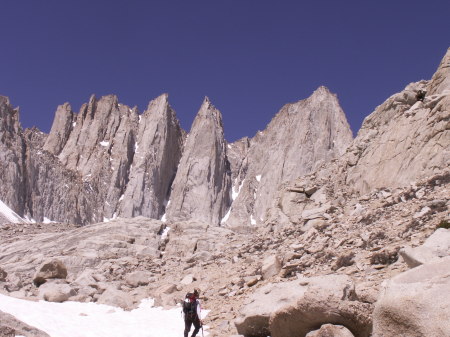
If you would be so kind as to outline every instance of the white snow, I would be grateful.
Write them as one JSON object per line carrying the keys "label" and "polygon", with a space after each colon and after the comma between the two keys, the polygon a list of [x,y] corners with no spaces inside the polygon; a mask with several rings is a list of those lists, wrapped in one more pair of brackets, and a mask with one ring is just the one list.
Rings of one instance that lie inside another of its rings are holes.
{"label": "white snow", "polygon": [[231,149],[233,147],[229,144],[228,143],[227,148]]}
{"label": "white snow", "polygon": [[52,223],[56,223],[56,222],[51,220],[44,216],[43,219],[43,223],[46,224]]}
{"label": "white snow", "polygon": [[255,177],[258,182],[262,181],[261,180],[261,175],[258,175],[256,176]]}
{"label": "white snow", "polygon": [[124,198],[124,194],[122,194],[119,199],[119,202],[123,200]]}
{"label": "white snow", "polygon": [[103,141],[99,143],[101,144],[100,145],[105,147],[109,146],[110,143],[107,141]]}
{"label": "white snow", "polygon": [[250,220],[252,225],[255,225],[257,223],[253,216],[253,215],[252,213]]}
{"label": "white snow", "polygon": [[75,121],[74,123],[73,121],[72,126],[75,127],[77,123]]}
{"label": "white snow", "polygon": [[137,154],[138,153],[138,149],[139,147],[137,142],[135,142],[134,149],[135,153]]}
{"label": "white snow", "polygon": [[[57,303],[41,301],[36,302],[13,298],[0,294],[0,310],[13,315],[18,319],[47,333],[52,337],[109,337],[113,336],[128,337],[178,337],[183,335],[184,325],[180,307],[168,310],[153,306],[154,301],[150,299],[143,300],[138,308],[131,311],[125,311],[119,308],[100,304],[72,302]],[[202,313],[203,319],[209,312],[203,309]],[[208,336],[207,326],[204,326],[204,335]]]}
{"label": "white snow", "polygon": [[225,223],[228,219],[230,215],[231,211],[231,206],[228,211],[223,218],[222,218],[220,222],[221,224]]}
{"label": "white snow", "polygon": [[165,239],[167,237],[169,230],[170,232],[171,227],[167,226],[164,230],[161,236],[161,240]]}
{"label": "white snow", "polygon": [[140,125],[141,121],[142,116],[140,114],[139,116],[139,123]]}
{"label": "white snow", "polygon": [[24,219],[21,217],[0,200],[0,214],[4,216],[9,221],[13,223],[28,223],[30,222],[25,219]]}
{"label": "white snow", "polygon": [[[165,222],[167,221],[166,214],[167,213],[164,213],[160,220],[160,221]],[[169,200],[165,206],[166,211],[168,207],[169,206],[171,201]]]}
{"label": "white snow", "polygon": [[[236,192],[234,187],[233,185],[232,192],[232,199],[233,201],[238,197],[242,187],[245,181],[245,179],[244,179],[239,186],[238,190]],[[236,184],[236,179],[235,182]]]}

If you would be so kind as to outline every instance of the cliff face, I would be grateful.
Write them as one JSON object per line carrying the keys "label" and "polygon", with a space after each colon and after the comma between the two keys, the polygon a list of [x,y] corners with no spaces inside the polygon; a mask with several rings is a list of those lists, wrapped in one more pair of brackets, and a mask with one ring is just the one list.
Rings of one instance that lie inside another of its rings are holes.
{"label": "cliff face", "polygon": [[266,218],[266,212],[271,205],[281,184],[313,171],[321,164],[342,155],[352,140],[352,134],[343,112],[335,95],[331,94],[327,88],[321,86],[307,99],[294,103],[285,105],[264,130],[251,139],[247,147],[245,140],[230,145],[231,158],[243,158],[233,160],[234,176],[233,194],[234,199],[228,219],[224,219],[224,223],[232,227],[248,224],[253,225],[263,222]]}
{"label": "cliff face", "polygon": [[[351,156],[347,173],[347,183],[360,193],[366,193],[376,188],[405,186],[414,180],[437,172],[443,167],[447,166],[450,160],[450,49],[443,59],[438,69],[430,81],[422,81],[408,85],[403,91],[390,97],[366,118],[350,150]],[[427,90],[428,92],[423,102],[415,100],[417,90]]]}
{"label": "cliff face", "polygon": [[194,121],[186,142],[183,153],[173,185],[170,200],[167,211],[167,220],[172,221],[195,220],[210,224],[217,225],[229,207],[231,195],[231,188],[230,169],[226,152],[221,113],[212,104],[206,97]]}

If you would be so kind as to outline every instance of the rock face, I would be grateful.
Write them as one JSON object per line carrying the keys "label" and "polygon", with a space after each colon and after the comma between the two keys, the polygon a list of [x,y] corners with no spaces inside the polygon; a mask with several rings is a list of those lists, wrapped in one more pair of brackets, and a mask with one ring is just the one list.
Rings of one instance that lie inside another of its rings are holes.
{"label": "rock face", "polygon": [[123,195],[123,200],[120,205],[119,216],[130,217],[140,215],[152,218],[159,218],[163,215],[170,192],[171,185],[175,177],[177,167],[181,157],[184,135],[174,112],[168,103],[168,95],[162,95],[150,103],[147,109],[141,117],[134,152],[133,163],[126,189]]}
{"label": "rock face", "polygon": [[25,194],[24,153],[24,140],[21,133],[21,128],[19,122],[19,110],[12,108],[8,98],[0,96],[0,182],[0,199],[13,210],[19,214],[24,214]]}
{"label": "rock face", "polygon": [[0,337],[12,337],[20,335],[30,337],[50,337],[48,334],[40,330],[30,326],[27,324],[17,319],[13,316],[4,312],[0,311]]}
{"label": "rock face", "polygon": [[347,276],[331,275],[313,278],[305,278],[269,287],[262,288],[252,296],[247,305],[242,308],[240,318],[235,322],[238,332],[246,336],[267,336],[284,337],[293,336],[304,337],[308,333],[327,323],[344,325],[356,336],[369,336],[372,330],[371,311],[371,305],[359,302],[354,289],[354,285]]}
{"label": "rock face", "polygon": [[[13,109],[5,97],[0,99],[1,129],[0,156],[4,156],[1,180],[5,190],[0,190],[0,199],[19,214],[38,221],[51,220],[81,224],[96,222],[118,216],[131,217],[141,215],[159,219],[164,212],[166,203],[181,155],[184,136],[174,112],[169,106],[166,93],[151,102],[141,117],[136,110],[118,103],[117,97],[112,95],[97,99],[93,95],[88,104],[83,105],[78,114],[73,113],[68,103],[58,107],[49,137],[37,130],[22,131],[18,122],[18,111]],[[13,186],[18,193],[12,193],[5,186]]]}
{"label": "rock face", "polygon": [[269,124],[265,130],[259,133],[249,141],[244,139],[230,145],[229,153],[233,164],[233,202],[229,216],[223,223],[231,227],[237,227],[243,224],[252,225],[258,224],[266,220],[266,211],[271,205],[281,184],[308,173],[319,167],[319,165],[343,154],[352,141],[352,134],[343,112],[335,95],[331,94],[327,88],[321,86],[307,99],[284,106]]}
{"label": "rock face", "polygon": [[194,121],[185,145],[184,150],[173,185],[170,201],[167,211],[167,220],[174,221],[194,220],[217,225],[228,210],[231,200],[231,174],[226,152],[226,144],[224,137],[221,113],[212,105],[208,98],[205,99]]}
{"label": "rock face", "polygon": [[[403,186],[421,177],[433,174],[450,162],[450,72],[449,67],[450,51],[448,51],[430,82],[424,81],[410,84],[401,92],[390,97],[366,118],[353,144],[349,150],[347,184],[354,186],[355,190],[363,194],[377,188],[388,186],[393,187]],[[429,90],[424,102],[416,101],[415,95],[418,90]]]}
{"label": "rock face", "polygon": [[450,257],[445,257],[438,261],[420,266],[399,275],[387,282],[375,307],[374,316],[374,337],[409,336],[415,337],[436,336],[450,336],[450,296],[449,292],[450,280],[448,276],[450,272]]}

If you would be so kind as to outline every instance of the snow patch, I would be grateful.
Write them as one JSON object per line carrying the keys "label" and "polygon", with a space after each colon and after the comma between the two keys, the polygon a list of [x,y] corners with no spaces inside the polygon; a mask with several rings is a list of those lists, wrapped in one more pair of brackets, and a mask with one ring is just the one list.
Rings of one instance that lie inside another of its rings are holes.
{"label": "snow patch", "polygon": [[137,154],[138,153],[138,149],[139,147],[137,142],[135,142],[134,149],[135,153]]}
{"label": "snow patch", "polygon": [[123,200],[124,198],[124,194],[122,194],[119,199],[119,202]]}
{"label": "snow patch", "polygon": [[[45,332],[53,337],[98,337],[121,336],[146,337],[178,337],[183,335],[184,327],[184,322],[180,315],[180,308],[165,310],[159,307],[154,307],[154,299],[143,299],[138,308],[130,311],[102,304],[91,303],[69,302],[58,303],[42,301],[34,302],[11,297],[0,294],[0,310],[10,314],[20,320]],[[204,325],[204,335],[209,337],[208,326]],[[202,320],[210,312],[202,309]]]}
{"label": "snow patch", "polygon": [[75,122],[73,122],[72,125],[72,127],[75,127],[77,123]]}
{"label": "snow patch", "polygon": [[171,228],[168,226],[166,226],[162,234],[161,235],[161,240],[165,239],[167,237],[168,233],[169,232]]}
{"label": "snow patch", "polygon": [[21,217],[16,213],[0,200],[0,214],[4,216],[9,221],[16,224],[21,223],[26,223],[30,222],[26,220]]}
{"label": "snow patch", "polygon": [[256,225],[257,222],[256,221],[253,216],[253,213],[250,218],[250,221],[252,225]]}
{"label": "snow patch", "polygon": [[46,224],[52,223],[56,223],[56,221],[53,221],[44,216],[43,219],[43,223]]}
{"label": "snow patch", "polygon": [[261,175],[258,175],[256,176],[255,177],[258,182],[262,181],[261,180]]}
{"label": "snow patch", "polygon": [[230,215],[231,211],[231,206],[228,211],[222,219],[221,218],[220,224],[221,224],[225,223],[228,219]]}
{"label": "snow patch", "polygon": [[140,114],[139,117],[139,125],[141,122],[142,116]]}
{"label": "snow patch", "polygon": [[107,141],[103,141],[99,143],[100,145],[105,147],[109,146],[110,143]]}
{"label": "snow patch", "polygon": [[[168,222],[167,221],[166,213],[164,213],[160,220],[160,221],[164,222]],[[171,200],[167,201],[167,204],[165,201],[165,208],[167,211],[168,206],[169,206],[171,201],[169,201]]]}
{"label": "snow patch", "polygon": [[[233,201],[238,197],[242,187],[245,181],[245,179],[244,179],[239,186],[238,190],[236,191],[233,185],[232,192],[232,199]],[[236,178],[235,182],[236,184],[236,180],[237,180]]]}

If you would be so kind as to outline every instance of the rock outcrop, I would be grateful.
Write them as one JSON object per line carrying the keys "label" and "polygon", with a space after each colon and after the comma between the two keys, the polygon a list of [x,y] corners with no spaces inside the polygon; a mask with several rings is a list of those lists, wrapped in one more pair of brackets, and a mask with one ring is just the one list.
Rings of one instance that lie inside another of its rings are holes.
{"label": "rock outcrop", "polygon": [[128,182],[124,194],[118,199],[122,198],[118,215],[124,217],[131,217],[140,215],[152,218],[160,219],[164,212],[170,193],[171,185],[174,179],[181,156],[184,137],[183,131],[180,126],[174,111],[168,103],[168,95],[164,94],[149,103],[147,110],[140,116],[139,129],[137,134],[133,160]]}
{"label": "rock outcrop", "polygon": [[[369,192],[375,188],[404,186],[419,178],[436,173],[450,162],[450,72],[449,68],[450,52],[448,51],[430,82],[424,81],[410,84],[401,92],[390,97],[366,118],[353,144],[349,149],[347,160],[348,165],[347,184],[354,186],[355,190],[363,194]],[[425,90],[429,91],[423,102],[415,100],[415,96],[418,90]]]}
{"label": "rock outcrop", "polygon": [[298,280],[284,283],[270,287],[262,288],[252,296],[247,305],[242,308],[241,317],[235,322],[238,332],[246,336],[269,336],[282,337],[295,336],[302,337],[324,324],[339,324],[347,327],[356,336],[369,336],[372,330],[371,312],[372,308],[370,304],[358,302],[352,281],[346,276],[332,275],[313,278],[302,278]]}
{"label": "rock outcrop", "polygon": [[222,222],[232,228],[259,224],[265,221],[267,217],[266,212],[272,203],[281,184],[317,169],[320,165],[343,154],[352,141],[352,134],[343,112],[336,97],[326,87],[320,87],[307,99],[284,106],[272,120],[264,131],[258,133],[249,142],[245,139],[229,145],[229,153],[232,158],[234,183],[233,184],[233,203],[231,207],[229,216]]}
{"label": "rock outcrop", "polygon": [[374,337],[383,337],[406,336],[416,337],[437,336],[450,336],[450,294],[448,290],[450,286],[450,255],[437,261],[422,265],[395,277],[386,283],[376,304],[374,314]]}
{"label": "rock outcrop", "polygon": [[227,157],[227,150],[224,138],[221,114],[206,97],[194,121],[190,132],[186,140],[183,153],[173,185],[169,204],[167,208],[167,220],[172,221],[184,221],[189,220],[198,221],[210,224],[218,225],[228,209],[231,201],[231,177],[230,167]]}

